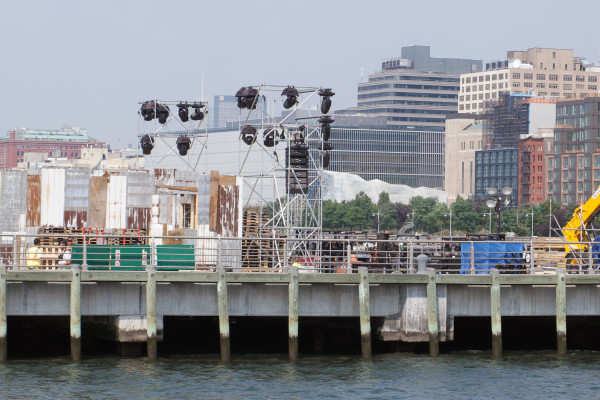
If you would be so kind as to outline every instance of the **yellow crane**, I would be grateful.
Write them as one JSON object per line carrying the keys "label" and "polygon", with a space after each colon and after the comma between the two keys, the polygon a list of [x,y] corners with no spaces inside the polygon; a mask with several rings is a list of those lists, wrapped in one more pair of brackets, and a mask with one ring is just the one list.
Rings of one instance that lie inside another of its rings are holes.
{"label": "yellow crane", "polygon": [[579,260],[583,258],[583,254],[587,249],[588,243],[591,239],[588,235],[588,228],[600,210],[600,186],[592,196],[582,205],[575,209],[573,217],[562,229],[566,242],[565,247],[567,264],[578,264]]}

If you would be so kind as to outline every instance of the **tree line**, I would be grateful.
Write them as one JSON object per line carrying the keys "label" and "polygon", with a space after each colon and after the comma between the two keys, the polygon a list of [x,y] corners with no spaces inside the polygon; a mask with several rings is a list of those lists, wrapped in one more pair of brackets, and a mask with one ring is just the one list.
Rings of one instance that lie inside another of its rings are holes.
{"label": "tree line", "polygon": [[[376,231],[396,233],[407,223],[414,222],[414,232],[448,235],[450,226],[450,218],[452,218],[452,235],[490,232],[490,212],[491,214],[491,232],[497,232],[497,213],[485,205],[476,205],[460,197],[449,207],[432,197],[413,196],[407,204],[391,202],[388,193],[382,191],[376,204],[363,192],[359,192],[353,200],[340,202],[328,200],[323,201],[322,223],[325,230],[344,231]],[[550,228],[558,228],[564,226],[572,217],[575,206],[565,208],[556,203],[546,201],[537,206],[525,208],[510,208],[501,210],[501,232],[513,232],[519,236],[528,236],[532,234],[532,221],[533,223],[533,236],[547,236],[552,233]]]}

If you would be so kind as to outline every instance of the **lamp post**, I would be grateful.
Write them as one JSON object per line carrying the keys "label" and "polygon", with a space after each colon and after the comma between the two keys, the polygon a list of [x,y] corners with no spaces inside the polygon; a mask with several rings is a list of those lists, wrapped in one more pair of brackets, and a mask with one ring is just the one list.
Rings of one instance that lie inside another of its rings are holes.
{"label": "lamp post", "polygon": [[377,213],[372,214],[373,217],[377,216],[377,233],[381,232],[380,231],[380,216],[381,214],[378,209]]}
{"label": "lamp post", "polygon": [[412,229],[412,234],[414,234],[414,212],[410,213],[407,213],[407,217],[412,216],[412,220],[413,224]]}
{"label": "lamp post", "polygon": [[497,188],[490,187],[485,190],[487,195],[490,197],[486,202],[486,205],[491,209],[495,209],[497,216],[497,233],[500,233],[501,221],[501,211],[502,201],[503,199],[506,206],[510,203],[510,197],[512,193],[512,188],[508,187],[504,187],[499,192]]}
{"label": "lamp post", "polygon": [[492,213],[490,209],[490,212],[486,213],[483,213],[483,216],[489,216],[489,233],[491,233],[491,219]]}
{"label": "lamp post", "polygon": [[445,218],[447,216],[449,216],[449,236],[452,236],[452,212],[449,212],[444,214]]}
{"label": "lamp post", "polygon": [[531,216],[531,237],[533,237],[534,231],[534,209],[532,205],[531,209],[531,213],[526,213],[525,216]]}

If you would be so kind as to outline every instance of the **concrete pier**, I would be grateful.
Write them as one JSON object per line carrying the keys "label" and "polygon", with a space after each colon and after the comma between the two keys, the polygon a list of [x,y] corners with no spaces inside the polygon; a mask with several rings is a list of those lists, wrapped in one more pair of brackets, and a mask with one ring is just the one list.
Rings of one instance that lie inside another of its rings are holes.
{"label": "concrete pier", "polygon": [[77,264],[71,265],[72,276],[70,298],[70,335],[71,359],[74,361],[81,361],[81,266]]}
{"label": "concrete pier", "polygon": [[434,270],[429,269],[427,272],[427,317],[429,333],[429,351],[431,356],[435,356],[439,355],[439,337],[438,314],[437,289],[435,274]]}
{"label": "concrete pier", "polygon": [[567,334],[566,317],[567,313],[566,290],[566,279],[564,271],[560,269],[556,276],[557,281],[556,286],[556,320],[557,342],[557,350],[560,355],[566,355],[567,349]]}
{"label": "concrete pier", "polygon": [[3,362],[7,360],[7,268],[5,264],[0,264],[0,362]]}
{"label": "concrete pier", "polygon": [[156,280],[156,265],[149,265],[147,269],[146,296],[146,307],[147,329],[147,356],[149,360],[157,360],[157,304],[156,287],[157,289]]}
{"label": "concrete pier", "polygon": [[490,291],[491,317],[492,341],[492,353],[494,357],[502,357],[502,335],[501,312],[501,305],[500,282],[499,271],[495,269],[491,270],[492,283]]}
{"label": "concrete pier", "polygon": [[360,320],[361,342],[361,350],[363,358],[371,358],[372,352],[371,338],[370,305],[370,295],[369,286],[368,271],[366,267],[359,267],[359,275],[360,279],[359,288],[359,300]]}
{"label": "concrete pier", "polygon": [[227,280],[225,268],[221,266],[217,268],[218,279],[217,286],[218,312],[219,320],[220,347],[221,353],[221,361],[226,362],[231,362],[230,339],[229,319],[228,302]]}
{"label": "concrete pier", "polygon": [[299,331],[298,308],[299,273],[297,268],[291,268],[290,273],[290,278],[288,296],[288,316],[289,348],[289,361],[298,361],[298,337]]}

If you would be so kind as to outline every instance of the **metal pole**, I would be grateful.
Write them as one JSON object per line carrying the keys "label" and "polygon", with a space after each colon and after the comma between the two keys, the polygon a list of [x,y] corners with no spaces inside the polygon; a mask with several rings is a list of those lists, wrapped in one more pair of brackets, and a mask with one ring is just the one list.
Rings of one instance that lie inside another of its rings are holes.
{"label": "metal pole", "polygon": [[534,210],[532,205],[531,210],[531,235],[533,238],[534,228]]}
{"label": "metal pole", "polygon": [[452,212],[449,213],[450,217],[450,221],[449,236],[452,236]]}
{"label": "metal pole", "polygon": [[147,356],[149,360],[157,360],[157,325],[156,302],[156,265],[152,264],[147,266],[146,299],[147,334]]}
{"label": "metal pole", "polygon": [[7,267],[3,262],[0,266],[0,362],[3,362],[7,360]]}
{"label": "metal pole", "polygon": [[72,275],[70,298],[70,337],[71,357],[72,361],[81,361],[81,266],[78,264],[71,265]]}

